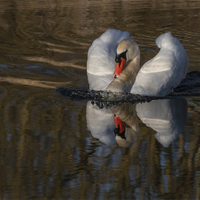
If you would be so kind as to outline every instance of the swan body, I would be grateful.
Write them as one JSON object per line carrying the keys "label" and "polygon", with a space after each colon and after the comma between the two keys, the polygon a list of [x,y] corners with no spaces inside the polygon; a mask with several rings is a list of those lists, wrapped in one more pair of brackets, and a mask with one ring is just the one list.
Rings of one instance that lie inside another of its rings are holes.
{"label": "swan body", "polygon": [[156,40],[156,43],[160,50],[156,56],[144,64],[137,75],[135,82],[130,92],[136,94],[152,96],[165,96],[171,92],[172,92],[173,88],[177,87],[180,83],[185,77],[187,72],[189,61],[187,54],[183,46],[178,39],[172,36],[170,32],[168,32],[159,36]]}
{"label": "swan body", "polygon": [[[177,87],[185,76],[187,72],[189,61],[187,54],[183,46],[178,39],[172,36],[170,32],[161,35],[156,39],[156,43],[160,50],[156,56],[147,62],[140,69],[140,53],[138,45],[134,42],[129,33],[113,29],[108,29],[107,31],[94,41],[88,52],[87,71],[89,86],[90,90],[105,90],[115,92],[129,92],[136,94],[151,96],[165,96],[171,92],[173,88]],[[123,71],[117,74],[117,66]],[[116,66],[115,60],[117,64]]]}

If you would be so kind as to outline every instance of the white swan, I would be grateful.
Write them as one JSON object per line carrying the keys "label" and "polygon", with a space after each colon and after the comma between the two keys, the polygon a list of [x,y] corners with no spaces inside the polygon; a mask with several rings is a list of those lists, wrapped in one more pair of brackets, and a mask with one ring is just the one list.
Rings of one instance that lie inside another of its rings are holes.
{"label": "white swan", "polygon": [[[130,92],[136,94],[154,96],[165,96],[171,92],[173,88],[177,87],[185,76],[187,72],[189,60],[186,52],[184,48],[177,38],[173,37],[170,32],[161,35],[156,39],[156,43],[160,50],[156,56],[144,64],[139,71],[140,61],[140,53],[137,44],[129,37],[130,33],[112,29],[108,29],[105,33],[94,41],[88,52],[87,71],[89,86],[90,90],[105,90],[115,92]],[[119,67],[121,71],[118,71]],[[117,65],[115,62],[116,59]]]}

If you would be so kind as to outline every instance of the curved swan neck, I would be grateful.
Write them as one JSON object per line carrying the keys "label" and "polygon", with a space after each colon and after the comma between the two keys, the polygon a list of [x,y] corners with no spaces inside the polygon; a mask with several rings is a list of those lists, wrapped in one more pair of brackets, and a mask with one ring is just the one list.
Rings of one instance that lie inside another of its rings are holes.
{"label": "curved swan neck", "polygon": [[140,54],[139,54],[133,59],[128,61],[125,65],[124,69],[118,78],[114,79],[109,85],[106,90],[108,91],[117,92],[129,92],[131,90],[133,83],[134,85],[135,79],[136,77],[140,67]]}
{"label": "curved swan neck", "polygon": [[116,135],[116,140],[119,145],[120,146],[125,147],[129,147],[133,145],[136,141],[138,136],[139,124],[137,114],[135,108],[136,104],[134,105],[127,103],[124,104],[120,106],[110,108],[112,112],[118,116],[124,124],[125,128],[125,139],[120,136],[120,134]]}
{"label": "curved swan neck", "polygon": [[138,131],[138,119],[135,108],[136,108],[136,102],[133,106],[133,104],[125,103],[123,105],[115,107],[111,107],[110,110],[111,110],[113,114],[117,115],[122,121],[126,123],[126,125],[127,125],[133,129],[133,130]]}

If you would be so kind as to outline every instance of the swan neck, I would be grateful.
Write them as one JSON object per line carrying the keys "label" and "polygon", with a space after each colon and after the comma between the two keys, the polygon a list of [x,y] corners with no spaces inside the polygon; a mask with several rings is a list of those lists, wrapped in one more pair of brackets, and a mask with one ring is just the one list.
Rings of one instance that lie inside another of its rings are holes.
{"label": "swan neck", "polygon": [[140,64],[140,55],[138,55],[133,59],[128,61],[125,65],[124,69],[118,78],[114,79],[109,85],[106,90],[108,91],[117,92],[130,92],[131,89],[135,81],[135,79],[139,70]]}

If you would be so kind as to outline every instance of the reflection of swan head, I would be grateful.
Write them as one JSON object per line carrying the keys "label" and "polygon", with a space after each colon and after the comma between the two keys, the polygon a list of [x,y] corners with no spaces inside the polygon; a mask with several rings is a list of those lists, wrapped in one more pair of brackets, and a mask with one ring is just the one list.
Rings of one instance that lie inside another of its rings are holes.
{"label": "reflection of swan head", "polygon": [[124,147],[130,147],[136,142],[137,138],[137,134],[134,130],[129,127],[125,127],[125,131],[123,133],[119,134],[114,133],[116,134],[116,137],[115,138],[119,146]]}
{"label": "reflection of swan head", "polygon": [[[115,122],[115,127],[114,131],[115,135],[115,138],[119,146],[124,147],[130,147],[134,144],[137,139],[138,130],[137,125],[135,126],[134,127],[132,119],[131,121],[131,125],[133,125],[133,127],[131,127],[127,124],[124,122],[122,122],[120,118],[114,114],[113,113],[113,117]],[[123,113],[121,113],[121,117],[124,117]],[[127,123],[130,123],[128,117]],[[128,115],[125,115],[125,120],[127,116]],[[118,110],[119,113],[122,111]]]}

